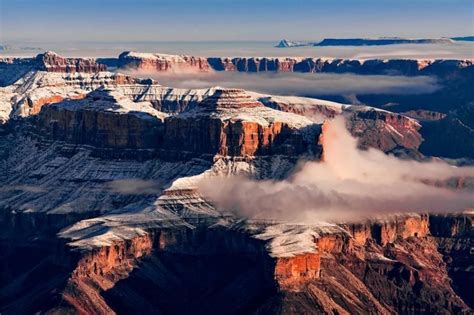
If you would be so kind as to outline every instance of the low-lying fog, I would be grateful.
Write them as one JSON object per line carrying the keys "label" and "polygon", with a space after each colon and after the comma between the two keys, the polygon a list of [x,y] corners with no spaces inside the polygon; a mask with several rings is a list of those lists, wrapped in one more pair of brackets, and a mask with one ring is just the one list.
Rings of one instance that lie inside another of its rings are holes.
{"label": "low-lying fog", "polygon": [[182,88],[206,88],[217,86],[231,88],[241,88],[262,93],[282,95],[309,96],[336,94],[341,95],[370,94],[416,94],[431,93],[439,88],[436,78],[425,76],[410,77],[400,76],[370,75],[310,73],[254,73],[232,72],[197,73],[178,73],[142,72],[132,71],[126,73],[141,77],[150,77],[158,81],[160,85]]}

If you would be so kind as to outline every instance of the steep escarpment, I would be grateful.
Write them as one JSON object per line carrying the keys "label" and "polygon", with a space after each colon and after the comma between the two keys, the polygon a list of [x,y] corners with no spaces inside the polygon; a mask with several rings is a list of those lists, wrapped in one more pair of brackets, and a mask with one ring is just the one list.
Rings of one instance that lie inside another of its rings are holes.
{"label": "steep escarpment", "polygon": [[153,109],[149,104],[135,103],[122,95],[109,91],[98,90],[89,94],[86,98],[79,100],[72,100],[47,106],[41,112],[38,118],[38,125],[41,131],[54,139],[77,143],[88,144],[100,147],[123,148],[152,148],[157,146],[161,139],[163,120],[166,115]]}
{"label": "steep escarpment", "polygon": [[107,67],[103,64],[97,63],[95,59],[91,58],[67,58],[60,56],[53,52],[49,51],[42,54],[40,54],[36,57],[35,61],[37,65],[37,70],[51,72],[61,72],[70,73],[74,72],[93,73],[107,70]]}
{"label": "steep escarpment", "polygon": [[178,115],[169,117],[151,107],[150,103],[136,103],[114,91],[99,91],[91,93],[84,100],[72,100],[48,106],[42,110],[37,120],[39,128],[45,135],[54,139],[103,147],[118,148],[150,148],[167,152],[165,156],[175,152],[177,157],[181,154],[188,156],[213,155],[232,156],[247,156],[277,154],[283,154],[296,156],[316,147],[319,127],[304,117],[267,108],[243,91],[244,90],[216,90],[214,94],[208,97],[195,108]]}
{"label": "steep escarpment", "polygon": [[118,67],[124,69],[134,69],[146,71],[173,72],[173,71],[184,72],[205,72],[212,71],[206,58],[191,56],[178,55],[156,54],[132,52],[124,52],[118,57],[117,64]]}
{"label": "steep escarpment", "polygon": [[[190,314],[294,313],[365,314],[369,310],[381,314],[410,313],[469,313],[473,304],[469,286],[472,282],[472,219],[469,214],[447,215],[403,214],[343,223],[307,222],[303,224],[242,219],[231,213],[220,212],[199,190],[200,180],[213,176],[244,175],[254,179],[273,180],[288,178],[301,158],[319,158],[321,153],[317,142],[321,132],[321,123],[329,117],[344,116],[350,129],[360,135],[363,144],[392,152],[399,148],[417,149],[417,122],[404,116],[374,109],[301,98],[276,98],[236,89],[178,90],[145,83],[118,84],[117,78],[102,72],[93,75],[36,72],[10,89],[5,103],[16,104],[10,97],[22,97],[41,85],[43,97],[54,97],[56,91],[66,90],[65,100],[52,99],[23,116],[10,116],[0,137],[0,248],[6,259],[0,261],[0,312],[7,314],[46,312],[69,313],[147,313]],[[458,180],[456,187],[468,190],[469,181]]]}
{"label": "steep escarpment", "polygon": [[[164,147],[171,150],[194,151],[224,155],[239,156],[246,156],[276,154],[298,155],[308,150],[308,147],[316,143],[317,126],[312,127],[313,123],[303,117],[291,114],[285,114],[265,107],[242,90],[217,90],[212,96],[208,97],[194,109],[176,116],[170,117],[166,122],[166,126]],[[304,134],[303,128],[307,128],[307,138]]]}
{"label": "steep escarpment", "polygon": [[[351,106],[314,99],[273,96],[254,93],[247,93],[252,99],[278,111],[271,111],[262,107],[248,108],[244,105],[241,114],[237,108],[214,108],[203,112],[202,107],[206,107],[204,100],[212,100],[214,95],[222,89],[216,88],[197,90],[177,89],[160,86],[150,80],[142,80],[119,74],[104,72],[94,74],[78,73],[69,74],[40,72],[29,72],[14,84],[0,92],[0,119],[7,121],[12,118],[36,116],[44,106],[64,101],[71,106],[71,114],[79,107],[73,105],[95,102],[90,97],[85,102],[68,100],[82,99],[91,91],[100,87],[112,89],[135,103],[148,103],[158,111],[174,115],[165,121],[171,127],[164,130],[171,135],[167,139],[177,136],[183,137],[183,150],[191,152],[199,151],[197,134],[181,132],[173,134],[178,128],[204,130],[210,131],[200,136],[203,147],[205,142],[220,142],[221,134],[228,135],[221,141],[230,142],[208,147],[208,153],[251,155],[258,151],[263,154],[274,140],[274,134],[283,133],[279,141],[286,143],[274,152],[304,152],[308,138],[293,134],[288,124],[279,124],[284,119],[295,121],[294,116],[283,117],[282,111],[297,114],[319,123],[326,119],[342,114],[347,118],[349,128],[353,135],[361,138],[361,147],[375,147],[386,152],[399,149],[416,151],[421,141],[418,123],[405,116],[362,106]],[[246,133],[243,139],[255,148],[242,149],[230,150],[224,146],[241,146],[239,138],[242,133]],[[233,95],[235,100],[239,100],[239,90],[229,90],[229,95]],[[175,143],[171,141],[166,144],[167,149],[178,150]],[[257,117],[267,115],[273,123],[269,124]],[[196,112],[200,120],[194,121],[190,112]],[[218,122],[220,116],[224,117],[225,126],[220,126]],[[45,111],[51,114],[60,107]],[[203,116],[209,116],[208,122],[203,120]],[[291,139],[283,135],[292,133]],[[214,132],[212,128],[223,129]],[[230,115],[220,115],[225,111]],[[126,116],[117,116],[124,120]],[[263,148],[257,148],[259,142]],[[88,137],[76,135],[75,140],[79,137]],[[303,129],[302,136],[307,133]]]}
{"label": "steep escarpment", "polygon": [[348,116],[347,123],[351,134],[361,139],[359,144],[363,147],[374,147],[386,152],[400,148],[416,151],[421,144],[423,139],[419,132],[421,126],[418,122],[403,115],[383,111],[373,110],[363,111],[356,111]]}
{"label": "steep escarpment", "polygon": [[436,237],[438,244],[438,249],[448,267],[448,273],[452,281],[453,290],[472,308],[474,307],[474,294],[470,288],[474,280],[474,271],[472,270],[473,240],[472,242],[474,232],[473,223],[474,216],[472,212],[465,212],[467,213],[452,215],[430,215],[430,230],[432,235]]}

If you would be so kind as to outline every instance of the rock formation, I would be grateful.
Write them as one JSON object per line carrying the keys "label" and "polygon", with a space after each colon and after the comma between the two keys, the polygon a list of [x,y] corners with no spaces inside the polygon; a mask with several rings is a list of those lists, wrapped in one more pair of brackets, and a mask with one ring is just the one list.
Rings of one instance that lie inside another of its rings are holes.
{"label": "rock formation", "polygon": [[[290,113],[286,114],[267,108],[242,90],[231,89],[215,90],[213,95],[208,97],[195,108],[181,114],[173,116],[166,120],[166,128],[164,138],[164,148],[171,150],[178,150],[182,151],[235,156],[249,156],[275,154],[280,153],[290,155],[298,155],[306,151],[309,146],[316,144],[318,128],[308,119]],[[300,130],[307,127],[308,137]]]}
{"label": "rock formation", "polygon": [[98,90],[89,94],[81,100],[71,100],[58,103],[46,107],[41,112],[38,119],[40,129],[54,139],[76,143],[93,145],[98,147],[135,149],[140,148],[153,148],[157,147],[162,135],[163,121],[166,115],[152,108],[149,103],[136,103],[122,95],[106,90]]}
{"label": "rock formation", "polygon": [[65,58],[56,54],[56,53],[49,51],[43,54],[39,54],[36,58],[37,68],[39,70],[50,72],[75,73],[73,72],[93,73],[107,70],[106,66],[102,64],[98,64],[95,59],[77,58]]}
{"label": "rock formation", "polygon": [[124,52],[118,57],[117,66],[124,69],[134,69],[148,71],[157,71],[162,72],[167,71],[174,72],[172,71],[181,72],[206,72],[211,70],[207,61],[206,58],[191,56],[172,55],[130,52]]}
{"label": "rock formation", "polygon": [[[39,128],[44,134],[54,139],[106,148],[126,149],[147,148],[159,150],[163,154],[190,154],[195,156],[206,155],[211,157],[215,155],[244,157],[249,156],[274,154],[278,153],[296,156],[305,152],[311,147],[316,147],[319,128],[308,119],[294,114],[280,112],[266,107],[241,90],[221,89],[205,99],[195,108],[171,117],[154,109],[149,102],[135,103],[116,91],[100,91],[92,92],[83,100],[71,100],[46,106],[37,119]],[[302,133],[301,128],[307,129]]]}

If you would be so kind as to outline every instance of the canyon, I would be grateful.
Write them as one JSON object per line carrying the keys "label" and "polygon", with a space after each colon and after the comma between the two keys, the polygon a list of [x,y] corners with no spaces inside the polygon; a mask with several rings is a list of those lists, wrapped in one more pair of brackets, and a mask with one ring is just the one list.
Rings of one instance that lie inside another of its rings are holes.
{"label": "canyon", "polygon": [[195,71],[200,72],[219,71],[242,72],[291,72],[314,73],[347,73],[380,75],[385,74],[413,76],[418,75],[437,75],[442,76],[451,75],[464,68],[472,66],[474,60],[454,60],[406,59],[392,60],[370,59],[366,60],[350,59],[316,58],[292,57],[203,57],[145,53],[123,52],[115,62],[109,59],[108,64],[122,69],[162,71]]}
{"label": "canyon", "polygon": [[[424,144],[422,119],[437,121],[446,117],[424,112],[396,113],[368,106],[344,104],[306,97],[268,95],[235,88],[180,89],[162,86],[156,81],[108,71],[99,59],[65,58],[49,52],[30,60],[9,59],[0,62],[3,83],[0,92],[0,248],[4,257],[0,262],[0,314],[56,313],[93,314],[163,313],[168,314],[322,314],[420,314],[447,313],[470,314],[474,305],[474,297],[470,289],[474,279],[472,265],[473,209],[457,213],[403,212],[337,222],[309,222],[301,223],[243,218],[230,211],[223,211],[200,191],[199,181],[217,176],[232,177],[244,176],[259,180],[284,180],[290,176],[302,161],[321,162],[324,152],[325,122],[335,117],[343,117],[347,130],[357,139],[360,150],[376,150],[407,160],[427,161],[437,157],[424,155],[420,149]],[[438,61],[341,62],[318,62],[265,59],[240,61],[204,58],[123,53],[117,60],[117,66],[158,71],[188,70],[265,71],[320,71],[349,71],[383,73],[388,69],[400,71],[407,75],[436,71],[441,76],[457,76],[462,69],[473,66],[471,61]],[[471,192],[471,178],[460,178],[458,188]]]}

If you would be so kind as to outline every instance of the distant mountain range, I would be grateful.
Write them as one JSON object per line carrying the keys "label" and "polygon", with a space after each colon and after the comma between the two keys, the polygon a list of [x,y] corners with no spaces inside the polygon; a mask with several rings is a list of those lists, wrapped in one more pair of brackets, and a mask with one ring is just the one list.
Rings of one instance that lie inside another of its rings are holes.
{"label": "distant mountain range", "polygon": [[382,46],[386,45],[409,44],[449,44],[458,41],[474,41],[474,36],[468,36],[464,37],[441,38],[425,39],[411,39],[395,37],[371,38],[327,38],[319,42],[304,42],[292,41],[283,39],[274,47],[283,48],[309,46]]}

